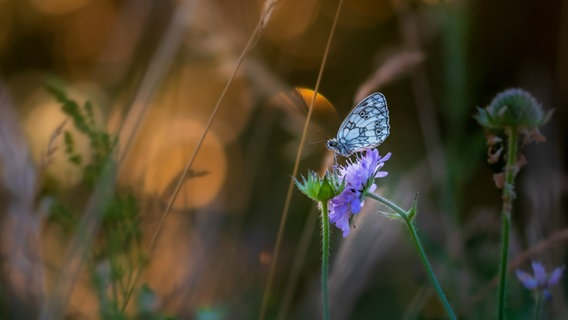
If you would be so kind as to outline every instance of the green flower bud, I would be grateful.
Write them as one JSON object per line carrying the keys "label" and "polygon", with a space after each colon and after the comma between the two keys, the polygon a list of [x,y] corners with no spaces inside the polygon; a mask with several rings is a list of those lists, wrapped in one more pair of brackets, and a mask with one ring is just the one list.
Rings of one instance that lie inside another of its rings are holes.
{"label": "green flower bud", "polygon": [[541,106],[531,94],[522,89],[512,88],[499,93],[485,109],[478,108],[478,113],[474,117],[482,126],[488,129],[502,129],[506,128],[527,129],[537,128],[547,122],[552,115],[552,111],[545,113]]}
{"label": "green flower bud", "polygon": [[295,180],[296,185],[300,191],[313,200],[320,202],[326,202],[341,193],[344,188],[344,182],[339,180],[339,178],[333,173],[326,172],[325,176],[321,178],[313,171],[308,171],[308,178],[302,177],[302,182]]}

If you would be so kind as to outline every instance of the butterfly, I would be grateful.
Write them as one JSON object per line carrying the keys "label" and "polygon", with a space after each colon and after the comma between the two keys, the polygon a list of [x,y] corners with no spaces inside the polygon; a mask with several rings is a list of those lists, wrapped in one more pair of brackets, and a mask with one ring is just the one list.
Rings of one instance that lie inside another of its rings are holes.
{"label": "butterfly", "polygon": [[327,148],[342,156],[348,156],[356,152],[375,148],[384,142],[390,133],[389,116],[386,99],[382,93],[373,93],[362,100],[349,114],[342,123],[339,128],[336,138],[329,139],[327,142]]}

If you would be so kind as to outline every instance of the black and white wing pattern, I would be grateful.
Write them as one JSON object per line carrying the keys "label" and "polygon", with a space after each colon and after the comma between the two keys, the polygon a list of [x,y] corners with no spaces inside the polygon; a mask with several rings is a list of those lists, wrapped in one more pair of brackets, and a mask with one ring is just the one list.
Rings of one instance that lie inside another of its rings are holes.
{"label": "black and white wing pattern", "polygon": [[373,93],[362,100],[349,114],[345,119],[339,128],[336,138],[333,138],[327,141],[327,147],[338,154],[344,156],[348,156],[355,152],[372,149],[383,143],[390,133],[389,116],[386,99],[382,93]]}

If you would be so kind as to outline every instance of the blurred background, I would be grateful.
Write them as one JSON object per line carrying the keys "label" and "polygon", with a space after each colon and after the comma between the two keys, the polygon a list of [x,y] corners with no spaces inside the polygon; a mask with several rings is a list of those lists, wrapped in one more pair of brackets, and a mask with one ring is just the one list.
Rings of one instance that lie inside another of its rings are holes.
{"label": "blurred background", "polygon": [[[121,311],[133,318],[142,311],[185,319],[255,319],[259,316],[272,262],[276,262],[273,283],[266,297],[266,319],[316,319],[320,317],[320,259],[318,211],[310,201],[294,189],[278,256],[274,256],[275,244],[302,131],[322,60],[328,56],[299,165],[299,174],[325,169],[334,158],[324,146],[353,106],[370,92],[381,91],[389,103],[392,133],[378,151],[394,154],[384,167],[390,176],[380,180],[378,191],[405,208],[410,206],[415,193],[419,193],[418,226],[433,267],[457,313],[464,319],[494,319],[500,236],[500,192],[493,183],[493,174],[501,168],[488,165],[483,129],[472,119],[477,107],[485,107],[498,92],[516,86],[531,92],[546,110],[555,109],[553,119],[541,129],[547,143],[528,145],[522,150],[529,164],[519,174],[510,251],[512,267],[530,270],[530,260],[539,260],[549,269],[566,264],[566,175],[568,79],[568,3],[561,1],[452,1],[363,0],[343,2],[329,51],[324,52],[339,1],[287,0],[269,4],[261,1],[43,0],[0,0],[0,195],[2,271],[1,318],[36,318],[40,315],[74,319],[106,318],[104,294],[121,296]],[[445,317],[403,225],[376,213],[386,209],[370,202],[355,219],[351,234],[345,239],[333,228],[330,280],[333,319],[440,319]],[[117,273],[142,270],[136,282],[132,302],[93,279],[116,276],[113,261],[90,253],[109,243],[107,225],[93,213],[105,190],[135,198],[136,249],[146,256],[136,266]],[[85,170],[69,161],[65,130],[74,138],[75,151],[87,164],[93,157],[93,146],[61,109],[61,103],[45,89],[46,79],[59,78],[60,89],[81,106],[89,100],[97,126],[119,138],[112,155],[118,165],[110,175],[101,174],[95,187],[85,184]],[[531,296],[511,275],[508,306],[511,319],[530,319],[533,303]],[[568,314],[567,281],[552,289],[554,299],[545,305],[546,315],[553,320]],[[219,101],[219,109],[171,208],[167,204]],[[54,215],[54,203],[64,203],[78,222],[69,229]],[[233,78],[247,41],[253,41]]]}

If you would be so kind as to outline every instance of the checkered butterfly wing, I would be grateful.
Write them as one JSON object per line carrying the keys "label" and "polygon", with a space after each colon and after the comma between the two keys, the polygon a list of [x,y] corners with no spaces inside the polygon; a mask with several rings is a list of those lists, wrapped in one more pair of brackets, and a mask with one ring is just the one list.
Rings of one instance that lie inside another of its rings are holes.
{"label": "checkered butterfly wing", "polygon": [[353,153],[374,148],[383,143],[390,133],[389,116],[386,99],[382,93],[373,93],[361,101],[349,114],[343,122],[340,127],[336,138],[328,140],[327,147],[340,155],[347,156]]}

